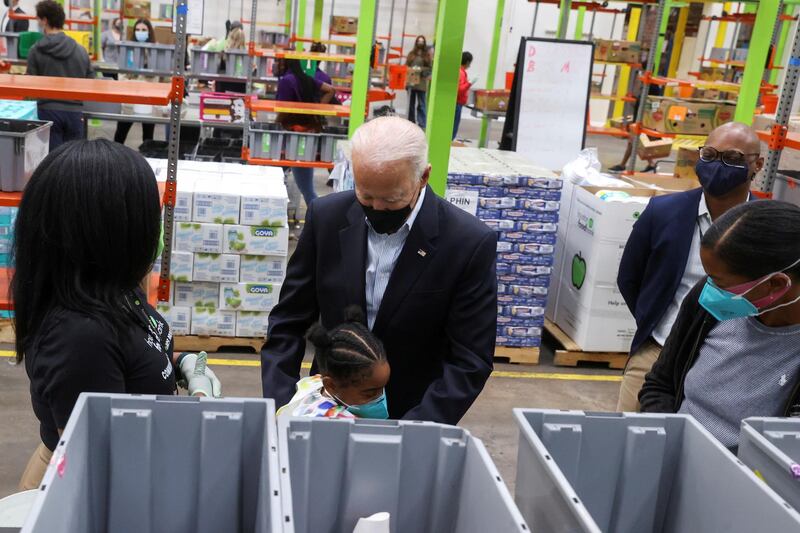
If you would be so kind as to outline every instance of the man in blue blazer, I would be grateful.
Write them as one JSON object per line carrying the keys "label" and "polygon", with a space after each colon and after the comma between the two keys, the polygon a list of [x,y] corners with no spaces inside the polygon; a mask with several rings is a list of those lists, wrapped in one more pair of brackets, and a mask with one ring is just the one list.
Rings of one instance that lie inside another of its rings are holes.
{"label": "man in blue blazer", "polygon": [[617,411],[639,411],[638,394],[644,382],[644,377],[658,357],[676,319],[681,303],[693,286],[705,276],[699,254],[702,235],[719,216],[732,207],[748,200],[752,178],[763,168],[764,160],[760,155],[760,142],[755,132],[744,124],[731,122],[718,127],[708,137],[696,167],[702,188],[653,198],[634,226],[625,248],[618,273],[618,287],[637,323],[637,330],[632,343],[631,356],[625,369],[617,407]]}
{"label": "man in blue blazer", "polygon": [[360,126],[351,142],[355,190],[334,194],[316,200],[309,206],[304,229],[289,263],[279,302],[270,314],[268,339],[261,352],[263,396],[275,399],[278,406],[286,405],[294,393],[305,351],[305,333],[317,319],[328,329],[342,323],[346,306],[360,305],[371,329],[384,344],[392,373],[385,391],[390,417],[457,424],[481,391],[492,370],[497,318],[496,234],[481,221],[438,197],[427,184],[430,171],[425,134],[417,125],[398,117],[381,117]]}

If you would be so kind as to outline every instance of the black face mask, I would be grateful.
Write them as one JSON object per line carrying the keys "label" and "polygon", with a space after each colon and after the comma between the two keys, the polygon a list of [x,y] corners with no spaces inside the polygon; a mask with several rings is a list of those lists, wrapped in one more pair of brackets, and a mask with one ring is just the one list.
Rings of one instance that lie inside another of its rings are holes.
{"label": "black face mask", "polygon": [[404,224],[413,209],[410,204],[403,208],[395,210],[376,210],[371,207],[365,206],[361,204],[363,210],[372,227],[377,233],[384,234],[393,234]]}

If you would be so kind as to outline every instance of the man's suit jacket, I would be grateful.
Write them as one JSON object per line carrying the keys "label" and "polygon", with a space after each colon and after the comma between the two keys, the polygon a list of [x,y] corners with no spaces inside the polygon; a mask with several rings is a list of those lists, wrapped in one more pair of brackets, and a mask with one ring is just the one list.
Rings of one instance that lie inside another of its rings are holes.
{"label": "man's suit jacket", "polygon": [[[390,417],[432,421],[454,424],[460,420],[481,391],[491,372],[496,332],[496,234],[480,221],[438,197],[428,187],[423,203],[392,273],[372,330],[384,344],[391,369],[391,376],[386,392]],[[366,311],[365,276],[367,260],[367,226],[364,213],[353,192],[347,191],[315,200],[308,209],[305,226],[289,263],[279,302],[270,315],[268,339],[261,352],[263,395],[275,399],[278,406],[287,404],[293,394],[305,348],[304,334],[313,322],[320,319],[327,329],[342,323],[346,306],[358,305]]]}
{"label": "man's suit jacket", "polygon": [[692,240],[697,231],[698,210],[703,191],[700,187],[689,191],[654,197],[634,225],[623,254],[618,273],[618,287],[637,324],[637,331],[632,342],[631,353],[635,353],[650,336],[666,312],[677,291],[688,261]]}

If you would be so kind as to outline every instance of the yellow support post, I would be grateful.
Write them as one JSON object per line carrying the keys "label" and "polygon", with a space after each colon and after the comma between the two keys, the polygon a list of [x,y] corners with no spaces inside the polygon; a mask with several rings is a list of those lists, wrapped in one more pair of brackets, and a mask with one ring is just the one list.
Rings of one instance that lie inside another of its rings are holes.
{"label": "yellow support post", "polygon": [[[718,28],[714,46],[716,48],[724,48],[726,39],[727,29],[728,23],[724,21],[719,21]],[[733,2],[725,2],[723,5],[723,12],[730,14],[732,10],[733,6]]]}
{"label": "yellow support post", "polygon": [[[617,66],[620,70],[618,78],[618,83],[616,96],[620,98],[614,105],[613,116],[618,117],[623,116],[624,112],[625,101],[620,99],[627,95],[630,82],[631,70],[630,66]],[[629,19],[627,38],[628,41],[636,41],[638,37],[638,30],[640,23],[642,9],[637,7],[632,9]]]}
{"label": "yellow support post", "polygon": [[[689,7],[680,8],[675,32],[670,60],[667,73],[667,77],[674,78],[677,76],[677,72],[681,58],[686,27],[688,19]],[[674,88],[669,88],[669,93],[671,96],[674,92]]]}

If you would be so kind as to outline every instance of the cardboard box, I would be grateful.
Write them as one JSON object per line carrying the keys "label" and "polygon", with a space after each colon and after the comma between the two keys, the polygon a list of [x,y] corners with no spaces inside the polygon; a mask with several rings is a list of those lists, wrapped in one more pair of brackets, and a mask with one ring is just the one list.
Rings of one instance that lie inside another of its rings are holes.
{"label": "cardboard box", "polygon": [[638,156],[643,159],[649,159],[666,158],[670,156],[672,150],[673,140],[668,138],[652,140],[645,134],[640,134],[637,152]]}
{"label": "cardboard box", "polygon": [[735,112],[735,103],[696,99],[687,100],[659,97],[650,97],[647,108],[645,110],[643,122],[644,127],[661,132],[668,133],[698,135],[707,135],[717,127],[732,120]]}
{"label": "cardboard box", "polygon": [[241,195],[240,224],[245,225],[283,227],[287,225],[287,216],[288,196],[286,188],[282,181],[271,181],[256,183],[247,183],[240,190]]}
{"label": "cardboard box", "polygon": [[288,255],[288,241],[289,231],[288,227],[245,226],[237,225],[224,225],[224,252],[249,255]]}
{"label": "cardboard box", "polygon": [[176,44],[176,37],[172,30],[172,26],[155,26],[154,31],[156,43],[161,44],[173,45]]}
{"label": "cardboard box", "polygon": [[353,34],[357,33],[358,23],[358,17],[336,16],[331,17],[331,27],[334,33]]}
{"label": "cardboard box", "polygon": [[269,313],[263,312],[241,311],[236,313],[236,337],[266,337],[268,330],[268,321]]}
{"label": "cardboard box", "polygon": [[240,256],[232,254],[205,254],[202,253],[194,255],[194,281],[216,282],[232,282],[234,283],[239,281],[239,274]]}
{"label": "cardboard box", "polygon": [[235,311],[257,311],[268,312],[276,305],[279,299],[281,286],[280,284],[259,283],[255,284],[247,283],[226,283],[220,285],[219,296],[219,303],[220,309]]}
{"label": "cardboard box", "polygon": [[699,151],[696,149],[684,148],[682,147],[678,149],[675,167],[674,168],[674,174],[676,178],[698,180],[698,177],[695,170],[696,163],[699,161]]}
{"label": "cardboard box", "polygon": [[224,224],[238,224],[240,212],[240,194],[220,179],[202,179],[195,182],[193,197],[193,221],[198,222]]}
{"label": "cardboard box", "polygon": [[175,336],[181,335],[183,336],[191,334],[191,307],[176,307],[160,301],[156,309],[164,318],[169,325],[171,333]]}
{"label": "cardboard box", "polygon": [[236,313],[231,311],[227,311],[210,308],[196,308],[192,310],[191,333],[193,335],[219,336],[232,337],[236,336]]}
{"label": "cardboard box", "polygon": [[151,11],[151,2],[148,0],[123,0],[123,17],[133,19],[144,18],[148,19],[152,18]]}
{"label": "cardboard box", "polygon": [[510,95],[510,91],[502,90],[475,90],[475,108],[484,111],[505,112],[508,107]]}
{"label": "cardboard box", "polygon": [[268,256],[242,255],[239,270],[240,282],[245,283],[283,283],[286,276],[287,260],[287,256]]}
{"label": "cardboard box", "polygon": [[221,253],[223,246],[222,237],[223,226],[220,224],[214,224],[187,222],[180,222],[175,225],[174,238],[174,250],[179,251],[197,253]]}
{"label": "cardboard box", "polygon": [[[170,258],[170,279],[179,282],[189,282],[193,281],[193,262],[194,256],[191,252],[173,251]],[[156,260],[153,271],[160,274],[161,257]]]}
{"label": "cardboard box", "polygon": [[194,309],[203,308],[209,308],[214,309],[218,306],[220,291],[220,287],[218,283],[201,282],[193,282],[191,283],[175,283],[173,302],[175,306],[182,307],[190,307]]}
{"label": "cardboard box", "polygon": [[595,60],[602,61],[628,63],[639,63],[641,59],[642,48],[640,43],[632,41],[612,40],[596,39],[594,55]]}

